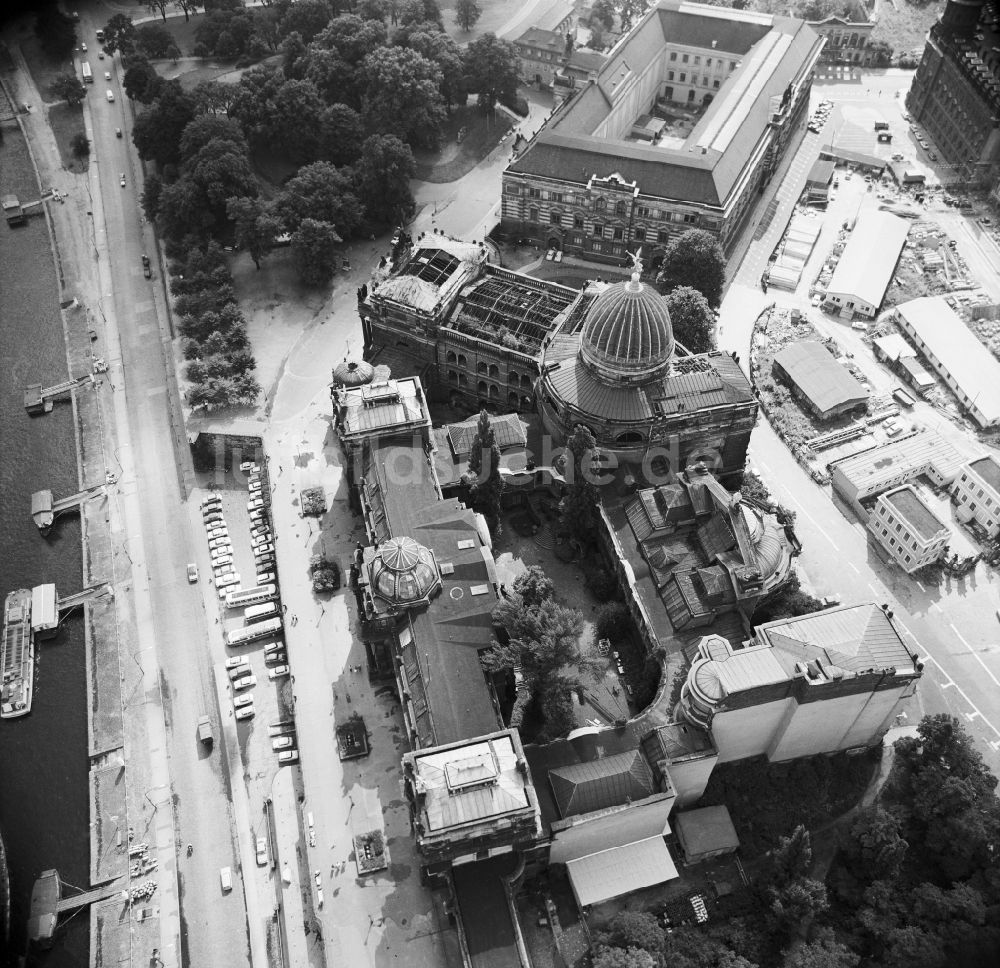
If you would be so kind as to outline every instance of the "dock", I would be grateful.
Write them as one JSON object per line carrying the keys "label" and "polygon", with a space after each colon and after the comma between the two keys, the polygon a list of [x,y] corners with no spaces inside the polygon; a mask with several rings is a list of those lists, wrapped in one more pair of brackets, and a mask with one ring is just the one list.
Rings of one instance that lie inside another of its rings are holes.
{"label": "dock", "polygon": [[79,592],[57,599],[57,607],[61,622],[68,612],[85,604],[90,601],[112,593],[112,587],[108,582],[86,588]]}
{"label": "dock", "polygon": [[87,384],[94,385],[96,381],[92,373],[81,377],[64,381],[44,389],[40,384],[27,386],[24,392],[24,406],[29,414],[48,413],[52,411],[55,400],[70,393],[74,390]]}
{"label": "dock", "polygon": [[66,896],[62,894],[63,883],[57,870],[51,869],[41,873],[33,886],[28,924],[28,936],[30,942],[44,948],[51,946],[60,915],[118,895],[125,899],[129,895],[120,879],[88,891]]}
{"label": "dock", "polygon": [[99,493],[106,493],[106,484],[99,484],[57,501],[53,500],[52,491],[48,489],[40,490],[33,493],[31,499],[31,514],[34,522],[40,531],[44,533],[50,529],[57,515],[73,511],[78,511],[84,501]]}

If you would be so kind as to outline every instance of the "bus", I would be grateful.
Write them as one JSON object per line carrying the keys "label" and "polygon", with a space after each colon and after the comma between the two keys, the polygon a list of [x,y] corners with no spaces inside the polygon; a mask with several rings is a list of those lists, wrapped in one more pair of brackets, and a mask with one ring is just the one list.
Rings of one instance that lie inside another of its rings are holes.
{"label": "bus", "polygon": [[275,584],[264,584],[245,589],[236,589],[226,595],[226,608],[239,608],[259,604],[273,600],[277,597],[277,589]]}
{"label": "bus", "polygon": [[278,614],[278,607],[277,603],[272,601],[251,606],[245,609],[244,614],[244,622],[250,623],[273,617]]}
{"label": "bus", "polygon": [[232,646],[242,645],[280,632],[282,627],[282,621],[280,617],[275,617],[230,631],[227,635],[227,645]]}
{"label": "bus", "polygon": [[84,83],[93,84],[93,76],[91,67],[88,61],[82,64],[82,75]]}

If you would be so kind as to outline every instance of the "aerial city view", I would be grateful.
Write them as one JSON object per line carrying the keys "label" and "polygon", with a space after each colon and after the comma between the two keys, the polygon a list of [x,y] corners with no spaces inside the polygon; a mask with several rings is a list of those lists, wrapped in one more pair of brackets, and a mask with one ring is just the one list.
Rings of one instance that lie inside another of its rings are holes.
{"label": "aerial city view", "polygon": [[1000,956],[1000,0],[11,0],[0,12],[0,599],[0,968],[997,968]]}

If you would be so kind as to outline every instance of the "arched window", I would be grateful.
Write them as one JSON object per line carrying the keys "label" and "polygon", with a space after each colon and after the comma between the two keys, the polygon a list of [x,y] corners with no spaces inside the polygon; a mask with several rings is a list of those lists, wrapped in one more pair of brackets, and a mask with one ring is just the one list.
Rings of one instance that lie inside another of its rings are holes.
{"label": "arched window", "polygon": [[468,386],[468,379],[466,374],[460,372],[459,377],[459,386],[464,387]]}
{"label": "arched window", "polygon": [[519,384],[519,376],[517,372],[512,369],[509,373],[508,383],[515,386]]}
{"label": "arched window", "polygon": [[463,354],[458,354],[458,364],[463,367],[467,366],[467,357]]}
{"label": "arched window", "polygon": [[606,208],[606,200],[603,198],[597,198],[594,205],[595,211],[604,211]]}
{"label": "arched window", "polygon": [[486,381],[479,381],[477,386],[477,390],[480,395],[484,397],[488,395],[488,387]]}
{"label": "arched window", "polygon": [[521,380],[521,387],[524,388],[531,389],[533,382],[531,376],[527,375],[522,375]]}
{"label": "arched window", "polygon": [[485,376],[488,372],[488,365],[484,362],[480,361],[477,365],[477,373]]}
{"label": "arched window", "polygon": [[448,370],[448,381],[457,384],[458,380],[458,373],[454,370]]}
{"label": "arched window", "polygon": [[448,351],[446,358],[446,362],[450,364],[456,363],[457,359],[456,353],[452,351]]}
{"label": "arched window", "polygon": [[616,443],[620,446],[638,446],[642,444],[644,439],[641,433],[634,431],[620,433],[616,438]]}
{"label": "arched window", "polygon": [[616,216],[623,217],[627,216],[627,209],[628,207],[626,201],[619,201],[615,207],[615,212]]}
{"label": "arched window", "polygon": [[489,396],[492,398],[499,398],[499,388],[495,385],[491,384],[489,387]]}
{"label": "arched window", "polygon": [[512,391],[508,395],[508,406],[515,409],[518,407],[519,398],[517,392]]}
{"label": "arched window", "polygon": [[494,379],[499,378],[499,369],[498,365],[494,364],[490,364],[489,369],[489,376]]}

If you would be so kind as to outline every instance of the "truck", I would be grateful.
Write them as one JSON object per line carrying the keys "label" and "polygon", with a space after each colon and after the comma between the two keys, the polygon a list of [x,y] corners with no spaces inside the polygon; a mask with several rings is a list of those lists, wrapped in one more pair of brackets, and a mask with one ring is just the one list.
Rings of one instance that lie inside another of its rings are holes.
{"label": "truck", "polygon": [[213,745],[214,739],[213,731],[208,715],[200,717],[198,721],[198,740],[209,747]]}

